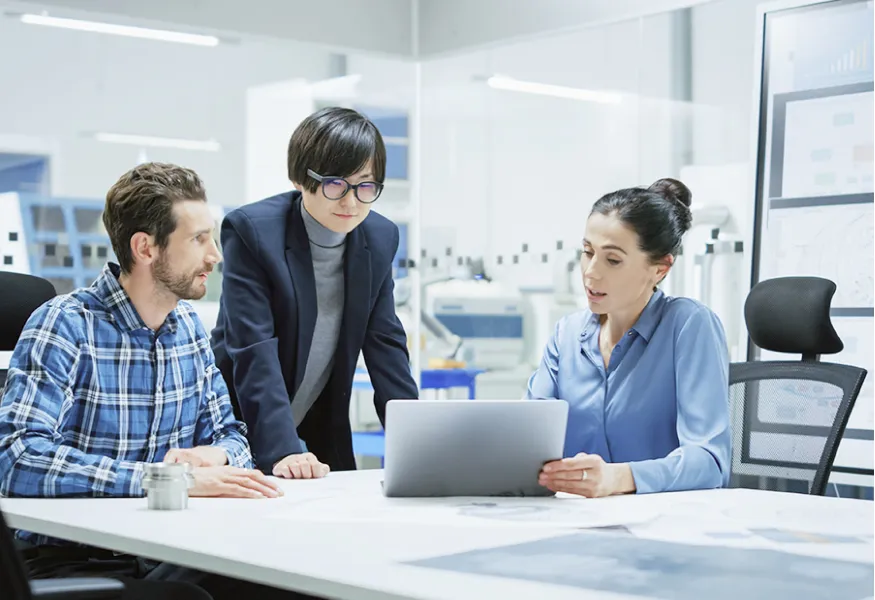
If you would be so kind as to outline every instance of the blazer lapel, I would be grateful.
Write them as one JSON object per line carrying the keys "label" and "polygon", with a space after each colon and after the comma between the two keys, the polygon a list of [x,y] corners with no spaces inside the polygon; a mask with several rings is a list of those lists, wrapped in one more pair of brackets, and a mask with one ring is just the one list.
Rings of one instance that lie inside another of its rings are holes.
{"label": "blazer lapel", "polygon": [[317,305],[315,278],[311,252],[308,238],[301,214],[301,206],[300,193],[293,197],[293,206],[289,213],[289,222],[286,229],[286,260],[295,291],[297,302],[297,363],[295,367],[295,392],[297,392],[304,375],[313,337],[318,310]]}
{"label": "blazer lapel", "polygon": [[371,266],[370,253],[364,233],[360,227],[351,232],[347,237],[344,266],[345,282],[344,297],[344,311],[341,337],[338,344],[347,344],[347,353],[352,356],[353,369],[358,356],[369,319],[371,300]]}

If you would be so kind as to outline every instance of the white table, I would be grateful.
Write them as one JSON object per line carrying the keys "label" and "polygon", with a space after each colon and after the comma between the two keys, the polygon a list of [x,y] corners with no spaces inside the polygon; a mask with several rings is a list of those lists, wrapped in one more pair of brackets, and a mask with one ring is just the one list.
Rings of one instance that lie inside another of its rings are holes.
{"label": "white table", "polygon": [[[605,591],[583,592],[580,588],[508,578],[472,574],[401,564],[408,561],[544,539],[567,534],[575,518],[582,525],[624,521],[637,538],[724,547],[771,548],[806,555],[852,561],[868,567],[873,563],[873,506],[872,502],[735,489],[619,497],[595,500],[560,498],[496,500],[497,506],[482,508],[487,499],[444,499],[398,500],[382,498],[380,487],[381,470],[331,474],[324,480],[283,482],[284,497],[274,500],[192,499],[187,511],[165,512],[147,511],[145,499],[1,499],[0,506],[11,527],[330,598],[361,600],[381,598],[446,600],[524,597],[557,600],[630,597]],[[788,543],[749,533],[758,528],[845,535],[860,537],[855,543]],[[550,525],[540,521],[463,515],[472,505],[474,511],[515,510],[522,506],[544,508],[565,521]]]}

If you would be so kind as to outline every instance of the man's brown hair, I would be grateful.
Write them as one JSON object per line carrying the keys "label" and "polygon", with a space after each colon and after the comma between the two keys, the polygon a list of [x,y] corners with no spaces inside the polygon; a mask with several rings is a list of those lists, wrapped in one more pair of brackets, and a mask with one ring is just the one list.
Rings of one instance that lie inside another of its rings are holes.
{"label": "man's brown hair", "polygon": [[103,221],[123,273],[131,273],[134,263],[130,242],[135,233],[144,232],[152,236],[159,248],[166,248],[171,234],[177,225],[173,210],[175,203],[186,200],[197,200],[206,201],[205,189],[199,176],[192,170],[172,164],[149,162],[137,166],[120,177],[107,193]]}

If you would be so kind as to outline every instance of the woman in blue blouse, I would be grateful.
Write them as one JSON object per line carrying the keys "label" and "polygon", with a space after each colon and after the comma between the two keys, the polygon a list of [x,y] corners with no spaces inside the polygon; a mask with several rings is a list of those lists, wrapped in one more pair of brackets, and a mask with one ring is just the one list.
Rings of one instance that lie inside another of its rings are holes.
{"label": "woman in blue blouse", "polygon": [[545,349],[541,364],[528,383],[527,398],[562,398],[570,404],[564,459],[545,464],[539,482],[551,490],[596,497],[625,493],[642,493],[723,487],[729,481],[730,445],[728,393],[728,354],[724,331],[716,314],[693,299],[668,297],[655,287],[667,275],[680,248],[682,237],[692,223],[690,190],[678,180],[662,179],[647,188],[622,189],[597,200],[586,223],[581,267],[589,308],[561,319]]}

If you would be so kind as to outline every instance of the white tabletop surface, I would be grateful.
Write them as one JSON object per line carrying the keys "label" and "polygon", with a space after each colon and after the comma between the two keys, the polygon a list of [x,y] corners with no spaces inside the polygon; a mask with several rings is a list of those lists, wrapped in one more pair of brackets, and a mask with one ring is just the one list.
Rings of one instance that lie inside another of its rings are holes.
{"label": "white tabletop surface", "polygon": [[[564,536],[583,527],[625,525],[635,538],[709,546],[770,549],[817,557],[852,561],[868,567],[873,563],[873,506],[872,502],[736,489],[618,497],[595,500],[567,497],[531,499],[385,499],[380,492],[381,470],[331,474],[323,480],[282,482],[286,496],[273,500],[191,499],[187,511],[147,511],[145,499],[1,499],[0,507],[12,527],[325,597],[352,600],[391,598],[445,600],[523,597],[557,600],[631,597],[626,595],[506,577],[480,575],[406,564],[410,561]],[[849,536],[852,542],[832,543],[827,536]],[[779,531],[778,537],[755,532]]]}

